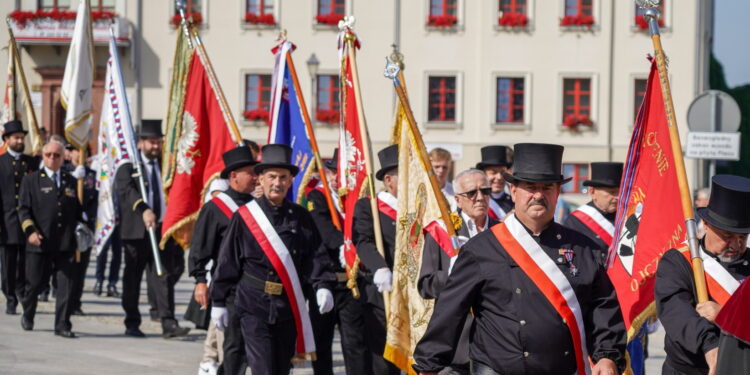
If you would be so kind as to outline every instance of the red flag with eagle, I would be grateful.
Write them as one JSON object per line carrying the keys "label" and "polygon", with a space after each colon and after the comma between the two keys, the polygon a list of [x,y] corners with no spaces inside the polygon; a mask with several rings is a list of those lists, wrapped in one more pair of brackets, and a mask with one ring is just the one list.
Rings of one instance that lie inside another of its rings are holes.
{"label": "red flag with eagle", "polygon": [[609,251],[607,271],[616,291],[627,330],[628,343],[636,339],[643,324],[648,318],[655,317],[654,284],[657,265],[663,254],[671,248],[678,248],[684,243],[686,231],[676,171],[662,91],[655,62],[652,62],[645,95],[633,131],[623,174],[613,241]]}
{"label": "red flag with eagle", "polygon": [[[236,146],[229,131],[225,117],[217,98],[217,88],[209,77],[201,53],[194,53],[187,74],[181,134],[177,142],[176,166],[172,183],[167,196],[168,203],[162,226],[162,247],[169,237],[179,229],[194,222],[200,209],[204,190],[219,174],[224,167],[222,156],[224,152]],[[184,247],[185,241],[180,241]]]}

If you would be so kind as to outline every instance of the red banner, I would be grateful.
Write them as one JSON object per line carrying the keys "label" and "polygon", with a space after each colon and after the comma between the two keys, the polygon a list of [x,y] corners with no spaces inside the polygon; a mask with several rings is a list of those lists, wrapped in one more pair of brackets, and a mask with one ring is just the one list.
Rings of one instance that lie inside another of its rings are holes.
{"label": "red banner", "polygon": [[661,88],[655,61],[651,67],[647,88],[634,128],[624,169],[613,242],[609,252],[608,265],[608,274],[616,290],[630,341],[638,331],[645,319],[655,315],[654,288],[655,275],[658,263],[664,253],[672,248],[679,248],[685,240],[685,227],[675,165]]}

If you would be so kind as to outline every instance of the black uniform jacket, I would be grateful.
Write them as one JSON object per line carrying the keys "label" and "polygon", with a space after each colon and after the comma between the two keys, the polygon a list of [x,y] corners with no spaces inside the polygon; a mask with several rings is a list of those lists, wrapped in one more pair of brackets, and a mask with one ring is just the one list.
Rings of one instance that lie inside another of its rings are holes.
{"label": "black uniform jacket", "polygon": [[95,229],[98,205],[98,191],[96,188],[96,172],[87,166],[85,167],[84,186],[84,197],[82,207],[82,209],[86,216],[84,221],[91,231]]}
{"label": "black uniform jacket", "polygon": [[[313,189],[307,194],[308,209],[317,228],[321,236],[323,246],[328,258],[328,268],[325,275],[334,278],[328,281],[336,283],[336,288],[341,289],[346,289],[346,283],[339,283],[336,274],[346,272],[340,263],[339,257],[340,247],[343,246],[343,233],[334,226],[331,217],[331,212],[328,207],[327,202],[323,193],[317,189]],[[344,221],[339,221],[342,225]]]}
{"label": "black uniform jacket", "polygon": [[75,228],[82,215],[82,210],[77,196],[76,181],[71,175],[64,171],[60,170],[60,187],[58,188],[53,180],[48,176],[44,170],[40,170],[27,175],[22,182],[20,191],[19,208],[19,215],[24,233],[27,237],[35,232],[39,232],[43,237],[41,247],[27,244],[26,250],[33,252],[68,251],[74,251],[77,247],[75,232]]}
{"label": "black uniform jacket", "polygon": [[[122,166],[117,170],[114,189],[119,201],[120,235],[123,240],[136,240],[146,238],[147,233],[143,219],[143,213],[150,208],[144,201],[139,188],[138,178],[136,174],[137,170],[131,162]],[[146,188],[149,189],[148,179],[145,179]],[[160,232],[160,228],[156,228],[157,236]]]}
{"label": "black uniform jacket", "polygon": [[[243,280],[243,273],[261,280],[281,283],[279,277],[260,246],[251,234],[239,212],[235,212],[220,247],[218,262],[210,290],[213,306],[225,306],[227,297],[232,289],[236,285],[235,303],[239,311],[266,318],[269,323],[293,319],[286,291],[281,295],[270,295]],[[292,256],[302,288],[329,288],[333,286],[326,282],[323,270],[327,268],[327,257],[320,245],[321,239],[309,213],[305,208],[285,200],[280,206],[272,206],[265,196],[256,200]]]}
{"label": "black uniform jacket", "polygon": [[[598,245],[595,251],[598,260],[603,264],[606,262],[607,253],[609,246],[592,230],[576,217],[572,215],[568,215],[563,224],[565,226],[575,230],[585,235],[594,241]],[[614,225],[614,222],[616,217],[616,213],[608,214],[603,212],[596,207],[593,202],[589,202],[588,205],[598,210],[608,221]]]}
{"label": "black uniform jacket", "polygon": [[[230,219],[212,200],[205,203],[201,209],[196,224],[191,243],[188,261],[189,272],[190,276],[194,277],[198,283],[206,283],[208,270],[206,268],[207,264],[212,260],[214,261],[212,269],[215,269],[218,257],[220,246],[230,222]],[[230,188],[224,192],[240,207],[253,199],[252,195],[238,192]]]}
{"label": "black uniform jacket", "polygon": [[[655,282],[655,295],[658,317],[664,326],[666,334],[664,347],[667,355],[666,361],[676,369],[687,369],[698,370],[703,373],[708,373],[708,367],[704,356],[705,352],[717,347],[719,343],[720,329],[715,325],[699,315],[695,310],[696,303],[695,290],[691,265],[684,256],[678,250],[672,249],[665,253],[658,265]],[[727,263],[719,262],[735,279],[740,280],[750,275],[750,251],[746,251],[743,257],[735,261]],[[703,244],[701,239],[701,249]]]}
{"label": "black uniform jacket", "polygon": [[[554,308],[534,283],[502,247],[492,231],[488,230],[476,235],[463,246],[445,287],[439,295],[427,331],[415,349],[416,371],[436,372],[450,364],[465,320],[471,308],[474,315],[474,325],[471,332],[470,359],[484,364],[505,375],[528,374],[572,374],[576,372],[576,361],[571,337],[567,326]],[[614,290],[604,270],[592,257],[591,247],[596,246],[585,236],[553,222],[538,237],[532,236],[565,275],[573,287],[582,310],[589,354],[595,362],[603,358],[613,359],[621,372],[624,368],[626,336],[622,315]],[[571,275],[570,266],[558,249],[571,249],[575,252],[572,262],[579,270],[576,276]]]}
{"label": "black uniform jacket", "polygon": [[383,298],[373,283],[374,271],[386,267],[392,270],[395,247],[396,221],[380,211],[379,214],[385,257],[381,256],[376,248],[370,198],[360,198],[355,205],[352,238],[362,265],[360,269],[364,279],[364,284],[361,291],[367,302],[384,310]]}
{"label": "black uniform jacket", "polygon": [[0,220],[0,244],[19,245],[26,243],[26,238],[23,234],[18,215],[18,211],[19,191],[23,177],[39,168],[39,158],[23,154],[19,156],[19,160],[15,160],[13,156],[8,152],[0,155],[0,194],[2,205],[2,220]]}
{"label": "black uniform jacket", "polygon": [[498,204],[506,214],[511,212],[514,208],[514,203],[510,194],[506,193],[507,192],[502,192],[500,196],[497,198],[490,196],[490,198]]}

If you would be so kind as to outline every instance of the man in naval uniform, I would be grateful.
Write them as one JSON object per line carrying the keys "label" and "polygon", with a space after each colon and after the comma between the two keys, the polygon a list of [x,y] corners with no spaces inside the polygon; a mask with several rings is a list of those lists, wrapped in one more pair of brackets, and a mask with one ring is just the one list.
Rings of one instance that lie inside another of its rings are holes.
{"label": "man in naval uniform", "polygon": [[476,169],[484,171],[487,176],[492,190],[489,202],[489,214],[491,218],[501,221],[512,211],[514,206],[503,173],[508,172],[512,167],[513,150],[509,147],[500,145],[489,145],[481,148],[481,161],[476,164]]}
{"label": "man in naval uniform", "polygon": [[570,181],[561,174],[563,147],[558,145],[526,143],[515,145],[514,174],[505,173],[504,177],[512,184],[510,191],[515,204],[514,213],[507,216],[504,222],[476,235],[463,246],[446,284],[437,300],[432,317],[424,336],[416,347],[414,369],[421,374],[436,374],[451,364],[467,316],[473,311],[474,323],[470,336],[471,374],[491,375],[584,374],[592,362],[591,374],[620,374],[624,370],[626,332],[615,292],[604,270],[594,258],[591,249],[596,246],[590,239],[553,221],[554,209],[563,183]]}

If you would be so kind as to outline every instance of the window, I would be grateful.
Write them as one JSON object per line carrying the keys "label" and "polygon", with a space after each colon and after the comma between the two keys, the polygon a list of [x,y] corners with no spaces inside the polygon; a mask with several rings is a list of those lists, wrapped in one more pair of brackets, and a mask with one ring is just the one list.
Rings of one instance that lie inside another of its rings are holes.
{"label": "window", "polygon": [[61,9],[65,10],[70,9],[70,0],[38,0],[37,9],[46,10]]}
{"label": "window", "polygon": [[429,93],[428,100],[428,122],[456,122],[456,76],[429,76],[428,89]]}
{"label": "window", "polygon": [[[186,14],[199,13],[202,11],[201,0],[184,0]],[[179,14],[179,10],[180,9],[176,8],[175,9],[176,14]]]}
{"label": "window", "polygon": [[338,23],[345,15],[346,6],[345,5],[345,0],[318,0],[316,20],[318,24],[325,25],[329,25],[333,26],[338,24]]}
{"label": "window", "polygon": [[644,98],[647,86],[647,79],[634,79],[634,105],[633,120],[634,122],[637,118],[640,107]]}
{"label": "window", "polygon": [[338,123],[340,118],[340,99],[339,95],[340,91],[340,83],[338,75],[318,75],[316,81],[317,81],[316,94],[316,120],[320,122],[331,123]]}
{"label": "window", "polygon": [[526,27],[528,24],[528,7],[527,0],[500,0],[499,5],[499,12],[498,25],[504,27]]}
{"label": "window", "polygon": [[430,0],[430,7],[428,21],[428,26],[439,27],[452,27],[458,22],[458,0]]}
{"label": "window", "polygon": [[522,123],[524,120],[524,111],[525,87],[524,78],[519,78],[497,77],[496,106],[496,114],[495,123]]}
{"label": "window", "polygon": [[243,116],[247,121],[261,121],[270,122],[270,117],[271,87],[272,76],[269,74],[245,74],[245,104]]}
{"label": "window", "polygon": [[562,193],[583,193],[585,188],[583,185],[583,181],[588,179],[589,175],[589,165],[581,163],[563,163],[563,176],[568,177],[572,177],[572,180],[568,183],[562,185]]}
{"label": "window", "polygon": [[98,12],[107,11],[114,11],[115,9],[115,4],[116,0],[93,0],[91,6],[92,4],[92,11],[100,11]]}
{"label": "window", "polygon": [[274,0],[246,0],[246,5],[245,22],[253,24],[271,25],[275,25],[274,10]]}
{"label": "window", "polygon": [[563,80],[563,104],[562,119],[564,127],[577,128],[578,125],[584,125],[591,126],[592,122],[590,118],[591,114],[591,79],[587,78],[567,78]]}
{"label": "window", "polygon": [[[634,19],[635,26],[641,30],[648,30],[648,23],[645,19],[644,15],[646,10],[640,8],[636,3],[635,8],[635,21]],[[665,14],[664,0],[662,0],[657,7],[661,15],[658,20],[658,25],[663,28],[664,24]]]}
{"label": "window", "polygon": [[593,9],[593,4],[594,0],[564,0],[565,2],[564,16],[561,21],[561,26],[591,26],[595,23]]}
{"label": "window", "polygon": [[500,0],[500,4],[499,8],[500,12],[505,13],[518,13],[527,14],[527,0]]}

